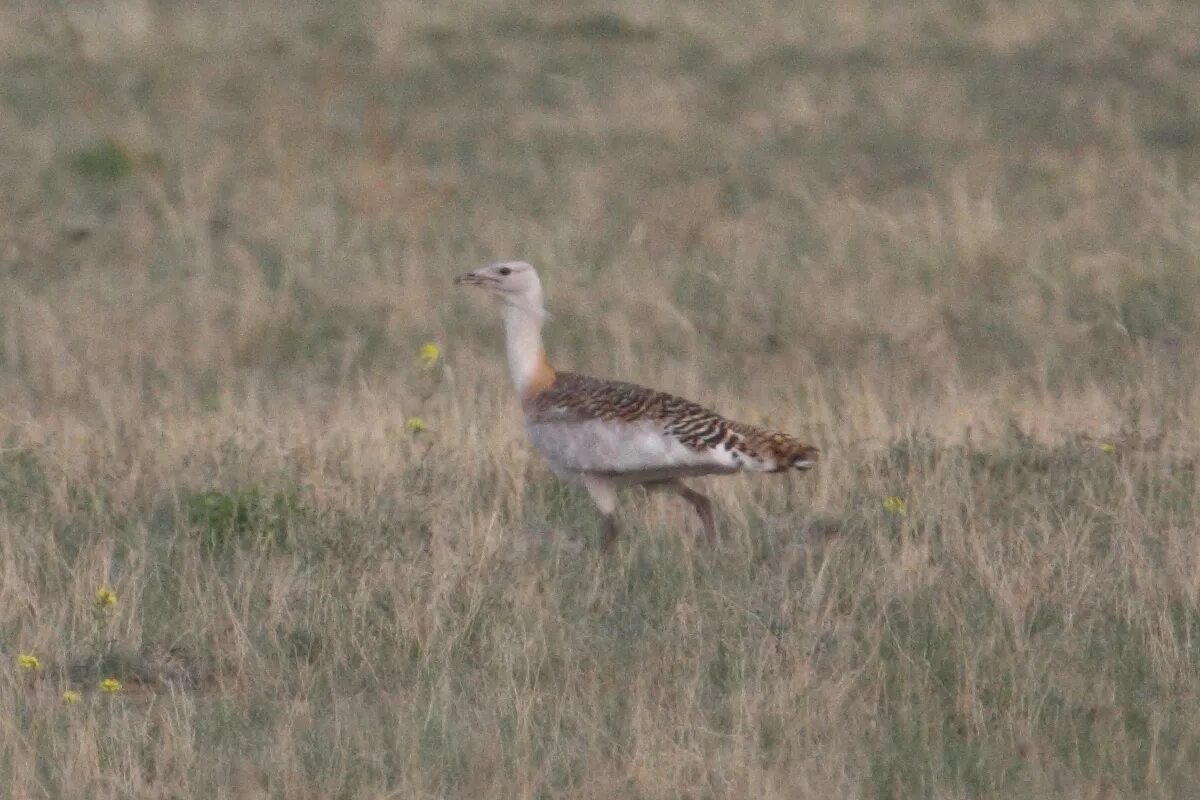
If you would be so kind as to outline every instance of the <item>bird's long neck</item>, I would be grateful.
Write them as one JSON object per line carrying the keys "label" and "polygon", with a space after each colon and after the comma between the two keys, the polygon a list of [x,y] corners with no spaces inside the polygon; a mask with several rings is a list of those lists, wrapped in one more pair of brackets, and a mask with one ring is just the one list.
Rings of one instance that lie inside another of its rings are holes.
{"label": "bird's long neck", "polygon": [[542,342],[541,330],[546,313],[539,308],[527,307],[507,304],[504,309],[507,355],[511,375],[518,394],[523,401],[550,387],[555,381],[555,372],[547,360]]}

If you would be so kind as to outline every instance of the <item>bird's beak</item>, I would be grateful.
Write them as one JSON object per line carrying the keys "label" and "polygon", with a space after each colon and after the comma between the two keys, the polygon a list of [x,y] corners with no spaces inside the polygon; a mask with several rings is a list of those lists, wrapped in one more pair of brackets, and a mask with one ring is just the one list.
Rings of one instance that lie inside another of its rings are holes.
{"label": "bird's beak", "polygon": [[458,276],[454,278],[453,283],[455,285],[480,286],[485,284],[485,280],[481,276],[474,272],[470,272]]}

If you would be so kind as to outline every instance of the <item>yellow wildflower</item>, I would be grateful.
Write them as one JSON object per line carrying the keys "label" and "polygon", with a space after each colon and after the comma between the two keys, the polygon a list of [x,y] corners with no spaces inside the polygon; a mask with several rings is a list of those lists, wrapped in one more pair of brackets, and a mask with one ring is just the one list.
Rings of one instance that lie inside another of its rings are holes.
{"label": "yellow wildflower", "polygon": [[62,697],[65,704],[70,705],[77,704],[81,699],[81,694],[77,691],[68,689],[63,692]]}
{"label": "yellow wildflower", "polygon": [[118,600],[117,596],[113,590],[107,585],[102,585],[97,591],[95,596],[97,606],[101,609],[107,609],[115,605]]}
{"label": "yellow wildflower", "polygon": [[1109,442],[1105,442],[1100,445],[1100,449],[1104,454],[1109,455],[1113,455],[1116,451],[1116,447],[1113,443]]}
{"label": "yellow wildflower", "polygon": [[110,694],[114,694],[120,691],[122,687],[121,683],[118,679],[111,677],[102,680],[99,685],[100,689],[104,692]]}
{"label": "yellow wildflower", "polygon": [[904,516],[907,512],[907,504],[904,498],[897,496],[889,496],[883,502],[883,507],[888,511],[897,515]]}
{"label": "yellow wildflower", "polygon": [[33,654],[22,653],[17,656],[17,665],[23,670],[34,671],[40,670],[41,667],[39,659]]}
{"label": "yellow wildflower", "polygon": [[406,420],[405,426],[408,431],[415,434],[425,431],[427,429],[424,421],[419,417],[411,417]]}
{"label": "yellow wildflower", "polygon": [[427,342],[421,346],[419,353],[419,359],[423,368],[430,369],[435,366],[440,358],[440,348],[435,342]]}

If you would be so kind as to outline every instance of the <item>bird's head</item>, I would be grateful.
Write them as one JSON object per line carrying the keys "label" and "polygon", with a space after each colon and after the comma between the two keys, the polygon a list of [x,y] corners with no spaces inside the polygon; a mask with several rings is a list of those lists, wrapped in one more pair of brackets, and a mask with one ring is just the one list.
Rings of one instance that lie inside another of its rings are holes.
{"label": "bird's head", "polygon": [[529,263],[522,261],[507,261],[493,263],[471,272],[459,276],[454,279],[454,285],[474,286],[482,288],[499,297],[507,304],[528,310],[543,313],[543,296],[541,284],[536,271]]}

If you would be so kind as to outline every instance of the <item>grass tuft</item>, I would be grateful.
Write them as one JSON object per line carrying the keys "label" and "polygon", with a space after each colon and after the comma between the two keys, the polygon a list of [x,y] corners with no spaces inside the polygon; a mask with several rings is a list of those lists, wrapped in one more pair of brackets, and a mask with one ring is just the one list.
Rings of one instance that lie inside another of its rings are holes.
{"label": "grass tuft", "polygon": [[111,140],[105,140],[77,152],[70,158],[70,168],[77,176],[100,183],[115,183],[131,175],[133,170],[133,163],[124,149]]}
{"label": "grass tuft", "polygon": [[307,516],[308,510],[298,494],[283,492],[265,493],[257,488],[228,492],[217,490],[209,490],[188,495],[183,501],[187,522],[196,530],[201,548],[207,554],[227,553],[235,548],[286,545],[289,540],[289,532],[296,523]]}

